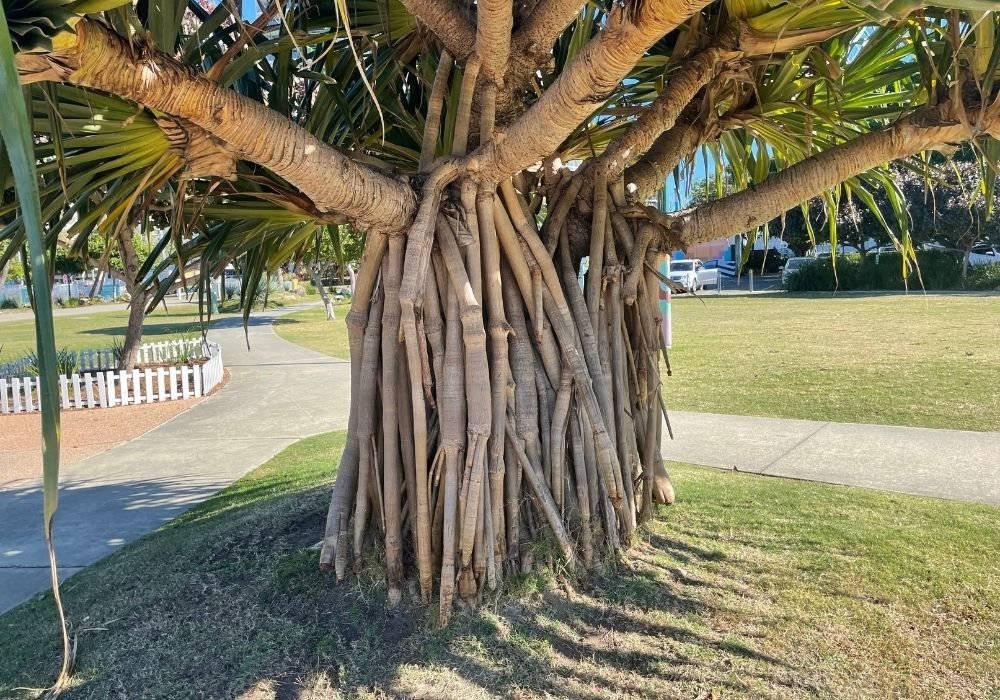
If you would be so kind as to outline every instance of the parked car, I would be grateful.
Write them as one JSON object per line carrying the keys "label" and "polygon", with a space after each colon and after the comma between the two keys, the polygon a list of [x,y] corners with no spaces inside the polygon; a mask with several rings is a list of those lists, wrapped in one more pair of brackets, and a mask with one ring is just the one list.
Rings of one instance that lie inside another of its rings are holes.
{"label": "parked car", "polygon": [[699,291],[709,285],[719,286],[719,268],[708,268],[700,259],[691,259],[687,260],[670,260],[669,279],[682,286],[689,292]]}
{"label": "parked car", "polygon": [[816,258],[810,257],[794,257],[787,260],[781,270],[782,280],[782,285],[786,287],[791,274],[805,266],[816,260]]}

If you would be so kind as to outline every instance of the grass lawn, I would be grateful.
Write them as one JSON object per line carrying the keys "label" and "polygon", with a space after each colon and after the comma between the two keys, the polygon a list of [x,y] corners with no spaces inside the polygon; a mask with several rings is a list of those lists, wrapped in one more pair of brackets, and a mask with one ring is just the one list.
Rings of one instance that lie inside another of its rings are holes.
{"label": "grass lawn", "polygon": [[[670,354],[674,374],[665,380],[667,406],[679,410],[976,430],[1000,430],[1000,392],[997,381],[1000,366],[1000,297],[967,295],[819,296],[714,297],[709,294],[704,299],[674,298],[674,347]],[[337,321],[327,322],[323,308],[312,308],[280,318],[274,327],[281,337],[319,352],[345,359],[349,357],[345,319],[349,303],[337,304]]]}
{"label": "grass lawn", "polygon": [[674,347],[670,354],[674,376],[664,379],[667,408],[692,411],[977,430],[1000,431],[1000,297],[964,295],[803,296],[715,297],[708,293],[703,300],[674,297]]}
{"label": "grass lawn", "polygon": [[[94,313],[79,313],[61,314],[57,311],[55,317],[56,347],[61,350],[102,349],[110,348],[115,338],[124,338],[129,311],[122,309],[113,311],[98,311]],[[143,340],[147,342],[200,333],[200,322],[197,305],[172,303],[168,302],[168,309],[158,308],[146,318],[143,328]],[[30,320],[0,322],[0,362],[16,359],[35,349],[34,321]],[[269,298],[268,308],[280,308],[286,305],[313,301],[319,297],[300,297],[290,294]],[[226,317],[240,317],[242,313],[238,308],[238,300],[231,300],[223,305],[223,311],[212,315],[213,320]]]}
{"label": "grass lawn", "polygon": [[[502,594],[456,616],[447,630],[435,629],[436,612],[408,598],[390,610],[374,566],[364,565],[358,578],[338,587],[318,569],[314,545],[322,534],[334,458],[344,444],[342,432],[305,439],[182,517],[68,580],[63,594],[78,641],[77,672],[67,698],[318,698],[407,696],[434,698],[521,697],[836,698],[1000,698],[1000,578],[997,574],[1000,522],[995,508],[672,465],[679,496],[615,570],[574,582],[536,575],[510,577]],[[55,673],[57,649],[50,598],[46,594],[0,617],[0,698],[34,698]]]}
{"label": "grass lawn", "polygon": [[[55,316],[56,349],[80,350],[85,349],[103,349],[111,347],[115,337],[124,338],[127,326],[128,310],[103,311],[90,314],[68,314]],[[148,342],[200,332],[200,325],[196,306],[175,304],[170,306],[168,313],[159,308],[146,319],[143,330],[143,338]],[[0,323],[0,362],[16,359],[35,349],[35,333],[33,319]]]}
{"label": "grass lawn", "polygon": [[336,319],[332,321],[326,321],[325,309],[321,306],[292,313],[281,317],[275,320],[274,327],[278,335],[284,339],[321,353],[342,359],[350,359],[349,345],[345,318],[350,309],[350,301],[344,301],[334,304]]}

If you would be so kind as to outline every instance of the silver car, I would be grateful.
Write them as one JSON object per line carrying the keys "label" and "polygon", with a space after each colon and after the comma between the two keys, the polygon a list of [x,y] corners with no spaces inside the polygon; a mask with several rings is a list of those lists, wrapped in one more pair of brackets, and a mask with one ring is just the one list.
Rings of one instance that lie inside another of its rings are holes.
{"label": "silver car", "polygon": [[782,286],[787,287],[788,281],[792,273],[814,261],[815,261],[815,258],[809,257],[794,257],[787,260],[781,271],[782,279]]}

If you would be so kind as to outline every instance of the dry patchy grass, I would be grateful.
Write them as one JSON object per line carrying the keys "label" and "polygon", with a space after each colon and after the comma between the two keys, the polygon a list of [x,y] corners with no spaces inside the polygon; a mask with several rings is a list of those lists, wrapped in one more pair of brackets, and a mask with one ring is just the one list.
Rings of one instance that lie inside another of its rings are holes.
{"label": "dry patchy grass", "polygon": [[784,294],[749,297],[678,298],[673,305],[674,326],[673,377],[664,377],[667,408],[719,413],[976,430],[1000,430],[1000,393],[997,374],[1000,367],[1000,295],[903,295],[791,296]]}
{"label": "dry patchy grass", "polygon": [[[71,622],[79,634],[78,672],[67,698],[242,698],[246,700],[397,697],[452,698],[605,697],[714,698],[996,698],[1000,692],[1000,586],[996,566],[1000,529],[994,508],[672,465],[680,496],[616,567],[582,580],[543,574],[510,576],[501,590],[438,631],[434,606],[422,606],[412,594],[396,609],[389,609],[376,567],[367,561],[358,577],[339,587],[318,570],[315,544],[322,532],[333,460],[343,445],[342,433],[306,439],[173,523],[70,579],[64,589]],[[0,697],[29,698],[39,693],[15,688],[44,685],[57,667],[50,600],[44,595],[0,618]],[[542,543],[534,555],[545,562],[554,550]]]}

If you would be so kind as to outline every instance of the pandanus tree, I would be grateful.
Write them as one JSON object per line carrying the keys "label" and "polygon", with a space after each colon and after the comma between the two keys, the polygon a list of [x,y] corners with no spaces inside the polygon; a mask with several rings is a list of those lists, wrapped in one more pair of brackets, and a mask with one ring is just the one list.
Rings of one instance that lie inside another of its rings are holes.
{"label": "pandanus tree", "polygon": [[[244,288],[250,291],[265,270],[307,248],[326,227],[347,222],[367,237],[348,324],[352,377],[349,437],[333,490],[319,564],[342,579],[367,556],[381,556],[392,601],[414,579],[424,601],[439,596],[441,620],[447,621],[456,594],[470,600],[515,568],[530,566],[542,539],[555,543],[552,560],[571,570],[587,569],[616,554],[673,491],[660,457],[669,392],[662,386],[656,257],[694,243],[760,229],[790,208],[819,195],[834,211],[844,193],[877,209],[874,194],[884,189],[893,211],[875,213],[907,250],[907,214],[884,164],[898,160],[917,170],[929,168],[925,154],[971,143],[979,158],[981,187],[995,188],[999,130],[995,4],[984,0],[942,0],[934,6],[906,0],[624,0],[613,2],[476,0],[350,0],[272,3],[250,20],[223,3],[211,10],[177,0],[134,4],[6,2],[21,82],[28,87],[39,129],[62,132],[40,143],[42,163],[91,158],[100,165],[60,179],[57,166],[42,183],[51,236],[67,224],[58,221],[94,187],[119,199],[91,221],[110,226],[134,207],[171,202],[178,255],[213,269],[232,256],[244,256]],[[651,197],[700,159],[733,189],[697,207],[669,212],[650,206]],[[124,116],[87,128],[101,108]]]}

